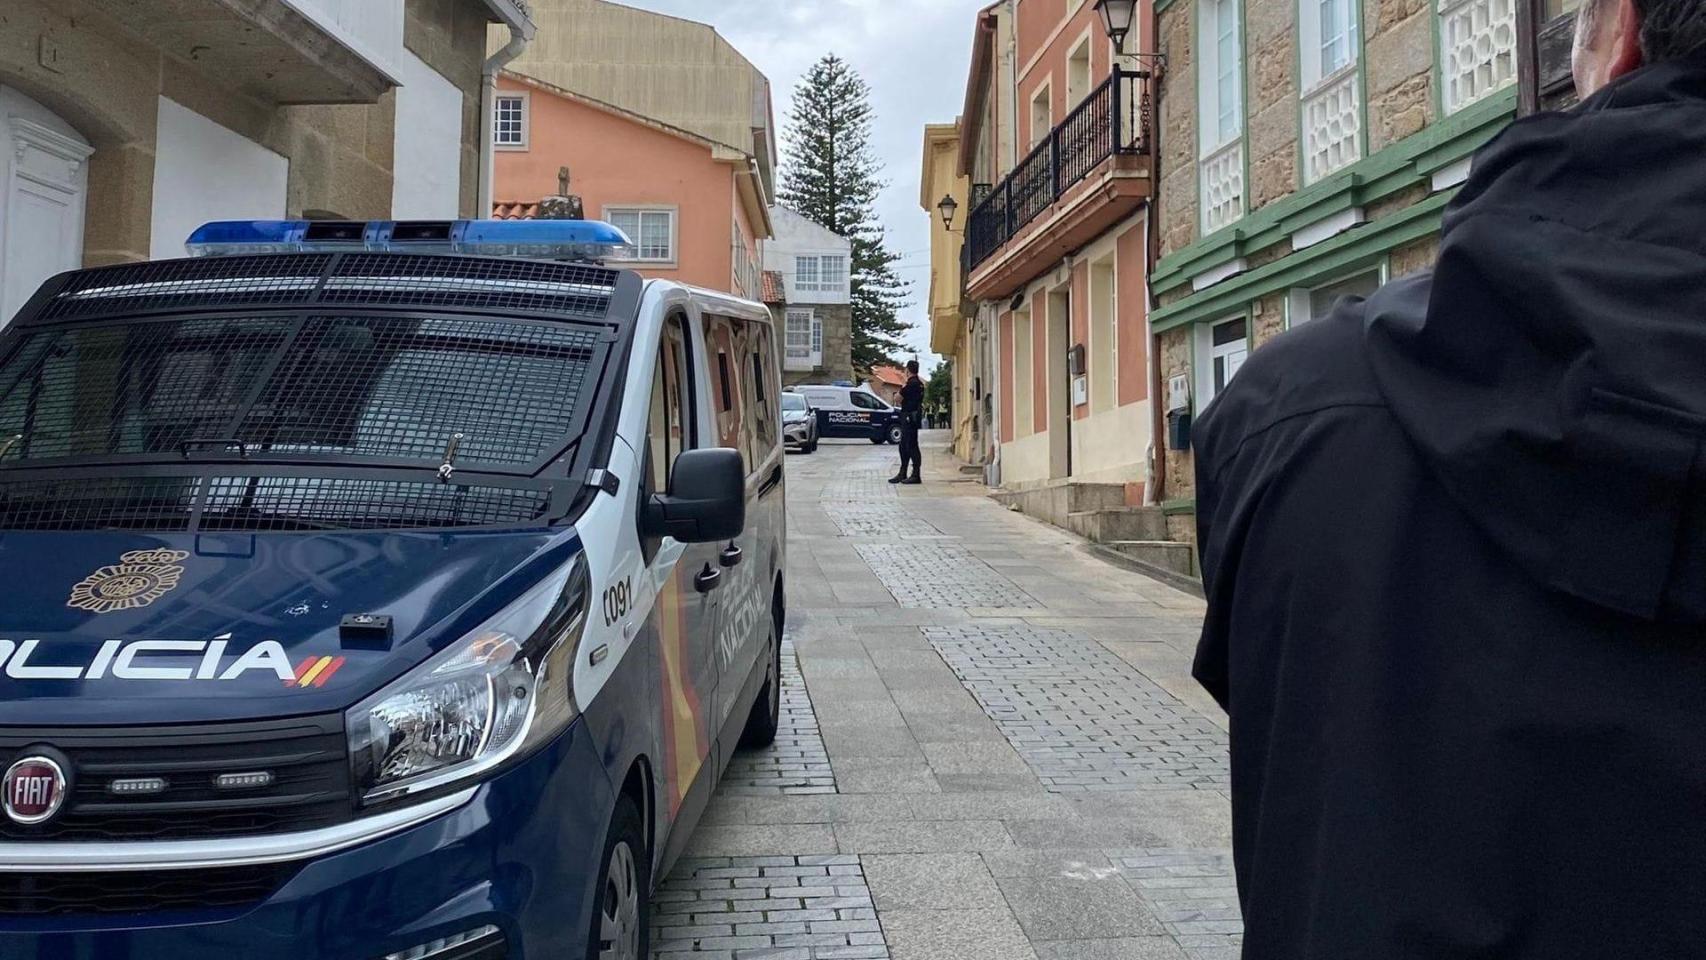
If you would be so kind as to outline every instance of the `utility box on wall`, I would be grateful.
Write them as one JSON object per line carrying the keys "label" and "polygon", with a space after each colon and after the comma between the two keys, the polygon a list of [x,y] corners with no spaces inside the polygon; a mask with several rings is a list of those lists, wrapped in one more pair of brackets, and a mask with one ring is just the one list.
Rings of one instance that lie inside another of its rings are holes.
{"label": "utility box on wall", "polygon": [[1178,375],[1170,378],[1168,383],[1167,448],[1178,451],[1184,451],[1190,448],[1192,419],[1190,385],[1188,375]]}

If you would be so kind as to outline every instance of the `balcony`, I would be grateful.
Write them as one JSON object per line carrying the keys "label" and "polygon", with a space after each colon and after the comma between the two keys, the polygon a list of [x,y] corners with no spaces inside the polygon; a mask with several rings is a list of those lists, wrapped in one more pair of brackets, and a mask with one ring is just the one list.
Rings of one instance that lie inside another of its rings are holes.
{"label": "balcony", "polygon": [[964,255],[968,296],[980,300],[1007,296],[1056,260],[1090,241],[1137,210],[1150,194],[1151,98],[1149,72],[1118,69],[1088,96],[1002,181],[976,202],[968,222]]}
{"label": "balcony", "polygon": [[231,88],[264,102],[281,104],[372,103],[395,86],[395,58],[402,54],[403,0],[152,0],[148,4],[127,0],[92,0],[93,5],[148,42],[220,79]]}

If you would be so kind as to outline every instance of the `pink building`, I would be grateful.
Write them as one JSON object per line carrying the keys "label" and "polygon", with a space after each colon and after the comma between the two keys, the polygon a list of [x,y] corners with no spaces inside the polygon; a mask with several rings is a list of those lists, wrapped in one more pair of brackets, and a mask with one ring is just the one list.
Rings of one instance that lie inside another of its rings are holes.
{"label": "pink building", "polygon": [[519,219],[537,216],[541,200],[560,194],[565,169],[568,176],[567,194],[581,198],[586,219],[606,220],[623,229],[638,246],[639,261],[633,264],[643,275],[674,280],[755,299],[761,296],[760,242],[773,236],[764,172],[756,158],[739,148],[605,102],[519,74],[506,73],[500,77],[493,133],[496,149],[493,216]]}

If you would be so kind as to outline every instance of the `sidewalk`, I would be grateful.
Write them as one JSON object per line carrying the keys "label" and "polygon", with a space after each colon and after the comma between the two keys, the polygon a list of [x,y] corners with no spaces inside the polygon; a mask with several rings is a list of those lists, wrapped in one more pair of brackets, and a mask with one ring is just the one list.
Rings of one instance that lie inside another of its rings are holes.
{"label": "sidewalk", "polygon": [[816,455],[789,458],[789,635],[784,731],[775,748],[738,757],[688,852],[659,893],[653,943],[658,957],[693,957],[1108,960],[1139,958],[1235,960],[1241,930],[1230,871],[1225,718],[1187,676],[1201,615],[1201,600],[1094,559],[1071,535],[1001,508],[940,452],[946,441],[926,435],[926,484],[906,488],[886,484],[896,465],[893,447],[825,443]]}

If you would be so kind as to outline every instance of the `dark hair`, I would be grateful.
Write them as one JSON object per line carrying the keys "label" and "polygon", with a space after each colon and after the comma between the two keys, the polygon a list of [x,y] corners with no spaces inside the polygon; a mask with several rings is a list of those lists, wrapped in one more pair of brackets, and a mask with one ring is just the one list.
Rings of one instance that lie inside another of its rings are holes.
{"label": "dark hair", "polygon": [[907,361],[906,367],[907,371],[912,374],[918,374],[920,367],[919,363],[916,359]]}
{"label": "dark hair", "polygon": [[[1654,64],[1683,58],[1706,50],[1706,0],[1632,0],[1640,21],[1639,42],[1644,64]],[[1586,0],[1581,9],[1577,30],[1600,30],[1599,17],[1608,0]]]}
{"label": "dark hair", "polygon": [[1706,49],[1706,0],[1633,0],[1641,22],[1639,39],[1644,62],[1650,64],[1686,57]]}

